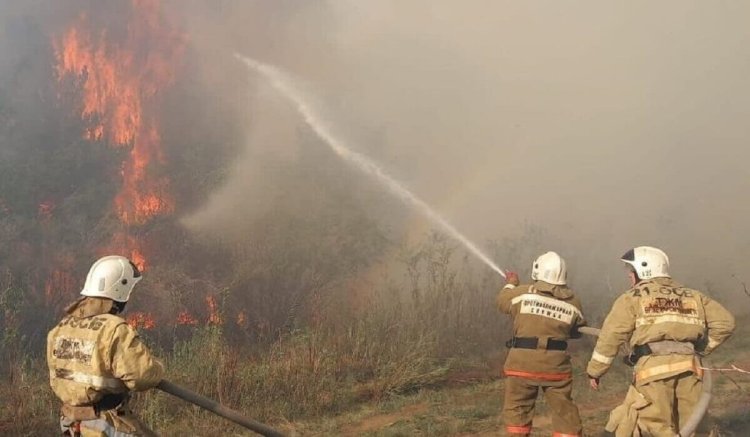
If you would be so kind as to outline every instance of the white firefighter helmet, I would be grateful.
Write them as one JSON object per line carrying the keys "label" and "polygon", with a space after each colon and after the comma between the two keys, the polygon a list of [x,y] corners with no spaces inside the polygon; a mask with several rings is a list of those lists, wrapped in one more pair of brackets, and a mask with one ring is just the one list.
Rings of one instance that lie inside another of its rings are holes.
{"label": "white firefighter helmet", "polygon": [[127,258],[120,256],[105,256],[94,263],[89,271],[83,290],[81,291],[81,295],[93,297],[99,297],[108,298],[118,302],[128,302],[133,287],[142,279],[142,277],[136,266]]}
{"label": "white firefighter helmet", "polygon": [[665,252],[657,248],[646,246],[640,246],[632,249],[625,253],[621,258],[622,261],[630,265],[635,271],[639,279],[644,280],[661,277],[670,277],[669,272],[669,259]]}
{"label": "white firefighter helmet", "polygon": [[531,276],[532,280],[538,281],[537,280],[546,282],[555,285],[565,285],[567,277],[567,270],[565,260],[554,252],[550,251],[538,257],[533,263]]}

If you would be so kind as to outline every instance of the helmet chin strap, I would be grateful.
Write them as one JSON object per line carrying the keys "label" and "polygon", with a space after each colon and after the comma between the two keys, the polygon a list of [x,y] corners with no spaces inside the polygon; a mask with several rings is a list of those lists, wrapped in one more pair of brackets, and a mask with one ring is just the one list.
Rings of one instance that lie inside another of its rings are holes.
{"label": "helmet chin strap", "polygon": [[628,275],[630,281],[630,285],[632,286],[636,286],[637,284],[641,282],[641,280],[638,276],[636,272],[633,270],[629,270]]}
{"label": "helmet chin strap", "polygon": [[626,263],[626,268],[631,284],[631,286],[635,286],[643,280],[639,277],[637,272],[633,266],[628,263],[627,265]]}
{"label": "helmet chin strap", "polygon": [[123,312],[127,302],[123,302],[113,301],[113,303],[112,307],[110,311],[110,314],[117,315]]}

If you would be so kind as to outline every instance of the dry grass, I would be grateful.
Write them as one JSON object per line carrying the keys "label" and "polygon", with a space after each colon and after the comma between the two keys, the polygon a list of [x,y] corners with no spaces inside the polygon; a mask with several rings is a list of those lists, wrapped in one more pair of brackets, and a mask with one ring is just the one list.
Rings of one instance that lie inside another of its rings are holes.
{"label": "dry grass", "polygon": [[[235,408],[256,419],[266,421],[293,435],[360,435],[383,436],[416,435],[493,435],[502,425],[499,415],[502,399],[503,382],[489,366],[479,367],[479,363],[452,361],[453,367],[429,356],[436,354],[435,342],[426,338],[397,347],[398,341],[377,341],[388,337],[375,336],[368,340],[364,334],[378,332],[363,319],[361,327],[343,338],[333,334],[299,332],[278,341],[265,353],[253,356],[240,354],[228,344],[217,327],[196,328],[191,338],[177,345],[165,358],[171,379]],[[13,384],[4,384],[0,432],[21,435],[36,435],[54,432],[56,422],[56,403],[46,385],[46,371],[38,361],[28,360],[20,365]],[[163,394],[152,391],[138,396],[137,407],[142,417],[163,435],[251,435],[225,421]],[[587,358],[587,349],[575,352],[576,378],[575,392],[588,433],[598,432],[605,421],[608,411],[619,402],[627,386],[628,370],[619,364],[605,377],[603,390],[593,393],[587,388],[582,366]],[[747,405],[750,381],[737,375],[718,376],[710,417],[706,424],[706,432],[712,429],[726,436],[741,435],[750,421]],[[738,336],[711,358],[716,365],[750,362],[746,336]],[[547,435],[551,430],[545,403],[541,399],[535,424],[537,435]]]}
{"label": "dry grass", "polygon": [[[304,328],[280,332],[267,342],[249,339],[245,344],[230,325],[184,326],[167,331],[143,333],[146,340],[166,363],[168,379],[294,435],[494,435],[501,426],[500,414],[502,382],[499,378],[504,320],[490,304],[495,294],[490,279],[475,276],[469,267],[451,261],[452,248],[438,239],[428,248],[405,254],[408,290],[389,286],[368,295],[364,310],[352,312],[346,305],[325,305]],[[0,434],[47,435],[56,432],[58,404],[48,387],[42,348],[26,349],[34,343],[10,328],[0,334],[0,353],[7,358],[0,366]],[[145,421],[163,435],[251,435],[226,421],[158,391],[137,394],[134,407]],[[588,433],[600,430],[608,411],[618,403],[626,388],[629,370],[618,364],[604,380],[604,389],[594,394],[588,390],[583,369],[592,345],[586,339],[573,348],[577,394]],[[710,425],[725,435],[738,435],[750,422],[747,405],[750,380],[739,376],[718,377]],[[750,362],[750,336],[737,334],[711,361],[718,365]],[[542,400],[536,425],[541,433],[551,431]],[[5,299],[3,305],[6,324],[15,309]]]}

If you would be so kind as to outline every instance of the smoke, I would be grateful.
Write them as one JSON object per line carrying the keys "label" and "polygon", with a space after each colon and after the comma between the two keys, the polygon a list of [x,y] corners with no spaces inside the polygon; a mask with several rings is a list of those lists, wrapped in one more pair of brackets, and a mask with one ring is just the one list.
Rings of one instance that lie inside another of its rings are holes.
{"label": "smoke", "polygon": [[[337,129],[344,129],[357,150],[366,152],[474,239],[501,239],[519,235],[523,223],[533,223],[546,230],[558,247],[548,247],[569,256],[573,278],[612,276],[621,286],[619,256],[632,246],[650,243],[670,253],[675,276],[698,287],[710,283],[737,290],[739,285],[730,275],[750,275],[750,207],[743,199],[750,186],[747,116],[750,103],[750,58],[742,55],[750,34],[742,19],[750,7],[739,3],[632,2],[616,5],[580,1],[577,8],[555,2],[434,1],[328,2],[224,2],[211,14],[196,3],[187,8],[193,37],[210,39],[210,46],[230,53],[235,50],[281,67],[304,79],[326,106]],[[248,153],[285,153],[302,145],[292,132],[300,129],[300,121],[259,83],[249,82],[239,92],[249,92]],[[248,188],[248,173],[258,174],[256,159],[239,164],[223,190],[191,222],[194,228],[210,228],[235,211],[220,199],[235,199]],[[411,229],[424,230],[415,217],[402,217]],[[387,222],[391,213],[380,210],[371,213]]]}
{"label": "smoke", "polygon": [[280,71],[251,59],[238,56],[250,68],[267,79],[271,84],[275,88],[293,104],[310,129],[334,151],[339,156],[355,165],[364,173],[372,177],[407,205],[416,209],[444,232],[459,242],[470,252],[503,277],[507,276],[493,261],[453,226],[420,199],[396,181],[375,163],[366,156],[353,152],[344,145],[339,138],[335,137],[323,121],[317,117],[314,111],[306,100],[293,85],[292,81]]}
{"label": "smoke", "polygon": [[[603,294],[610,280],[617,291],[625,285],[618,257],[633,245],[652,244],[670,253],[675,277],[699,288],[709,283],[731,296],[739,296],[739,280],[750,280],[750,205],[745,199],[750,186],[747,116],[750,112],[750,58],[744,55],[750,36],[745,20],[750,6],[740,2],[715,4],[676,1],[605,4],[591,0],[564,4],[553,1],[521,2],[491,1],[290,1],[193,0],[168,2],[164,8],[183,21],[190,46],[187,64],[190,80],[182,79],[174,86],[192,99],[172,99],[169,129],[173,139],[200,137],[203,131],[228,133],[207,135],[201,158],[234,152],[225,174],[212,175],[204,196],[193,196],[182,221],[193,231],[231,238],[248,234],[257,219],[280,209],[302,215],[332,207],[345,208],[346,201],[329,202],[319,179],[338,182],[337,193],[348,192],[371,217],[402,239],[421,235],[431,225],[338,161],[304,124],[297,113],[261,79],[250,77],[233,57],[235,51],[276,66],[306,81],[308,90],[325,106],[326,116],[355,152],[366,153],[475,242],[521,237],[529,222],[545,231],[541,250],[556,250],[568,259],[573,284],[592,286],[582,293]],[[47,1],[13,2],[0,0],[4,26],[0,46],[0,81],[18,72],[19,58],[29,23],[24,17],[33,10],[46,30],[74,18],[78,10]],[[528,265],[531,259],[495,260],[518,269]],[[183,144],[173,141],[169,153],[174,156]],[[186,126],[183,114],[193,114]]]}

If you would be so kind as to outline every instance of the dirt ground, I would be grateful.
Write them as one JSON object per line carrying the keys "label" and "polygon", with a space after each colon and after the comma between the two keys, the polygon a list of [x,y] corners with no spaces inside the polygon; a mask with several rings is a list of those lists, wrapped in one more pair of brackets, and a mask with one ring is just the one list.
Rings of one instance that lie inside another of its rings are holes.
{"label": "dirt ground", "polygon": [[[368,404],[353,412],[318,421],[288,424],[284,430],[293,435],[328,436],[332,435],[385,437],[406,436],[491,436],[502,435],[503,425],[499,415],[502,405],[503,382],[495,369],[461,371],[452,377],[445,386],[390,399],[379,404]],[[750,375],[736,372],[714,372],[714,386],[711,406],[698,435],[727,436],[746,436],[750,427]],[[627,388],[629,369],[619,363],[602,380],[603,388],[596,392],[589,389],[582,365],[585,358],[583,352],[574,354],[574,363],[576,368],[574,396],[578,404],[584,424],[585,435],[600,435],[609,413],[621,400]],[[709,367],[724,368],[734,364],[740,368],[750,369],[750,336],[739,334],[703,364]],[[540,395],[532,436],[548,436],[553,432],[544,399]]]}

